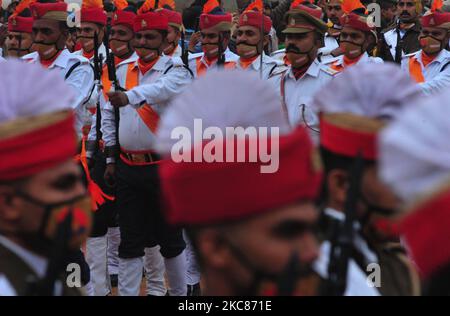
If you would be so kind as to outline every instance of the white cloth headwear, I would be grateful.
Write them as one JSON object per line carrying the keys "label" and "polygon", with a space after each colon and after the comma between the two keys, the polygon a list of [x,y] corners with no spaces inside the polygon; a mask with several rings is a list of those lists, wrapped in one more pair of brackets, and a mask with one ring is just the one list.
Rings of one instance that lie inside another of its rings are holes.
{"label": "white cloth headwear", "polygon": [[20,61],[11,59],[0,63],[0,123],[11,121],[21,117],[34,116],[54,112],[71,108],[71,104],[73,100],[73,93],[70,87],[66,85],[63,79],[58,72],[50,71],[37,64],[30,64]]}
{"label": "white cloth headwear", "polygon": [[421,96],[421,92],[417,85],[412,82],[405,74],[401,72],[397,66],[388,63],[384,64],[379,64],[367,63],[353,66],[343,72],[324,87],[315,97],[313,103],[313,108],[317,113],[321,112],[328,113],[351,113],[357,115],[388,120],[394,118],[402,108],[409,106]]}
{"label": "white cloth headwear", "polygon": [[[209,71],[206,75],[196,81],[177,97],[163,115],[159,124],[156,147],[159,152],[163,154],[170,153],[172,146],[180,140],[171,138],[171,134],[176,128],[185,127],[194,135],[194,119],[201,119],[203,130],[209,127],[217,127],[226,136],[226,127],[240,127],[244,128],[251,127],[279,127],[279,134],[285,134],[292,130],[281,110],[280,101],[272,85],[265,81],[261,80],[257,74],[251,72],[237,71]],[[189,145],[195,145],[195,142]]]}
{"label": "white cloth headwear", "polygon": [[380,165],[379,172],[382,180],[388,184],[401,199],[408,204],[413,202],[422,196],[432,192],[445,182],[450,180],[450,126],[449,122],[450,112],[448,101],[450,97],[450,91],[424,99],[422,104],[409,108],[382,132],[379,139],[380,157]]}

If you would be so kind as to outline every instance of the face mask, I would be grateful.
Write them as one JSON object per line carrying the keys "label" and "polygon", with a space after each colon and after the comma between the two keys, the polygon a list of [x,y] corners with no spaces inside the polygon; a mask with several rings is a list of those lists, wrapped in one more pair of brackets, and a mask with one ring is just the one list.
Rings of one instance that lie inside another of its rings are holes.
{"label": "face mask", "polygon": [[22,36],[20,36],[18,40],[18,47],[11,48],[7,48],[8,54],[10,56],[17,57],[21,57],[25,55],[30,53],[30,50],[32,46],[32,44],[28,45],[30,46],[26,48],[22,48]]}
{"label": "face mask", "polygon": [[249,44],[245,42],[239,42],[241,43],[237,43],[237,51],[238,55],[242,58],[250,58],[258,56],[260,54],[259,50],[259,46],[261,45],[255,45]]}
{"label": "face mask", "polygon": [[380,242],[389,241],[398,241],[399,237],[399,230],[398,225],[392,218],[395,214],[395,210],[387,208],[380,207],[375,205],[371,203],[361,194],[361,200],[365,205],[367,210],[365,214],[360,221],[363,227],[363,230],[368,238],[374,241]]}
{"label": "face mask", "polygon": [[306,65],[311,64],[313,60],[312,59],[310,55],[311,51],[315,48],[313,44],[310,49],[302,51],[302,50],[293,44],[289,44],[287,48],[286,49],[286,55],[288,59],[291,63],[294,68],[300,68]]}
{"label": "face mask", "polygon": [[132,51],[129,41],[125,41],[114,39],[115,40],[110,40],[110,47],[114,54],[114,55],[119,57],[127,55],[131,53]]}
{"label": "face mask", "polygon": [[79,42],[80,42],[82,47],[84,51],[88,53],[93,51],[95,47],[94,42],[94,37],[80,37],[82,36],[78,37]]}
{"label": "face mask", "polygon": [[175,42],[168,42],[169,45],[164,49],[164,53],[166,54],[170,54],[171,53],[175,50],[177,46],[177,42],[173,41]]}
{"label": "face mask", "polygon": [[[47,249],[53,245],[56,237],[59,226],[62,224],[70,213],[72,217],[68,234],[67,246],[72,250],[78,249],[87,237],[90,231],[92,223],[91,214],[91,205],[90,200],[87,196],[82,196],[66,201],[51,204],[47,204],[34,198],[23,192],[18,191],[17,195],[30,203],[38,206],[44,208],[44,214],[39,228],[37,232],[28,232],[21,234],[35,247],[42,247]],[[42,249],[44,253],[46,249]]]}
{"label": "face mask", "polygon": [[241,289],[239,295],[248,296],[286,296],[309,295],[317,295],[319,288],[319,278],[312,269],[311,265],[306,265],[300,263],[296,252],[292,252],[290,258],[281,272],[275,274],[266,272],[254,265],[240,249],[227,240],[224,240],[235,257],[247,270],[252,272],[252,280],[249,286],[245,289]]}
{"label": "face mask", "polygon": [[135,47],[135,50],[138,56],[145,62],[150,62],[156,59],[159,55],[159,48],[139,47]]}
{"label": "face mask", "polygon": [[429,55],[434,55],[440,52],[443,48],[442,41],[439,40],[431,36],[427,36],[425,37],[421,37],[419,40],[420,45],[425,53]]}
{"label": "face mask", "polygon": [[44,43],[38,42],[40,43],[35,42],[32,46],[33,50],[38,52],[40,59],[44,60],[48,60],[53,58],[59,51],[59,50],[56,43]]}
{"label": "face mask", "polygon": [[204,52],[205,56],[209,58],[213,58],[218,57],[219,49],[219,48],[218,44],[202,44],[202,51]]}
{"label": "face mask", "polygon": [[362,45],[357,44],[352,42],[346,41],[342,41],[341,39],[340,44],[340,49],[343,51],[344,55],[351,59],[354,59],[362,55],[364,51]]}

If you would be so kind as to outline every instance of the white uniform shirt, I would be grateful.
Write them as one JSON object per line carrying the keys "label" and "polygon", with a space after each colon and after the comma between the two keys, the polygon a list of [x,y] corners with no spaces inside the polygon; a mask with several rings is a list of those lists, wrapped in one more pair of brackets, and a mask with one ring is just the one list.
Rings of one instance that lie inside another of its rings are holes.
{"label": "white uniform shirt", "polygon": [[[197,59],[201,58],[200,59],[200,62],[204,64],[208,70],[217,68],[217,63],[215,63],[210,66],[209,67],[207,63],[204,56],[204,53],[200,53],[196,54],[190,54],[189,57],[189,67],[194,74],[194,77],[197,78]],[[224,52],[225,58],[225,63],[232,62],[237,62],[239,58],[240,57],[232,52],[227,48],[228,49]]]}
{"label": "white uniform shirt", "polygon": [[[262,79],[268,79],[275,70],[278,67],[283,65],[283,63],[278,60],[272,58],[263,53],[263,66]],[[254,71],[258,73],[259,74],[260,73],[260,69],[261,63],[260,56],[258,56],[258,58],[245,70],[250,71]],[[238,59],[236,66],[237,70],[238,69],[244,70],[243,69]]]}
{"label": "white uniform shirt", "polygon": [[[103,114],[106,104],[108,103],[105,98],[103,91],[99,95],[99,99],[101,114],[101,130],[103,135],[102,139],[107,143],[111,143],[115,144],[115,139],[111,139],[107,138],[112,136],[109,132],[105,134],[104,130],[115,130],[115,121],[110,119],[104,119]],[[130,63],[135,63],[138,57],[135,52],[127,59],[122,61],[116,65],[116,75],[118,79],[121,75],[124,79],[126,77],[127,65]],[[88,141],[95,141],[97,136],[97,132],[96,125],[97,125],[96,114],[94,114],[92,118],[92,123],[90,132],[88,136]],[[88,157],[91,157],[93,153],[91,152],[87,152]],[[111,90],[115,89],[112,85]],[[107,71],[106,67],[103,71]],[[125,87],[121,85],[122,88],[126,88]]]}
{"label": "white uniform shirt", "polygon": [[[119,133],[120,145],[124,150],[131,151],[152,151],[154,146],[155,136],[144,123],[136,110],[145,103],[151,106],[160,115],[169,104],[172,98],[181,93],[186,86],[191,82],[192,78],[188,71],[180,64],[174,62],[175,59],[165,56],[161,56],[152,69],[144,75],[139,71],[139,85],[126,92],[129,101],[128,105],[120,108],[120,114]],[[115,125],[114,114],[114,110],[109,102],[105,105],[102,120],[102,127],[103,137],[106,146],[112,146],[116,144],[115,139]],[[129,63],[133,61],[134,67],[138,67],[137,59],[135,55],[132,60],[124,61],[117,69],[117,77],[122,88],[126,86],[126,75]],[[171,65],[172,67],[164,76],[164,73]]]}
{"label": "white uniform shirt", "polygon": [[436,56],[436,58],[425,67],[422,62],[422,50],[412,54],[406,55],[402,60],[401,68],[410,76],[409,67],[409,59],[414,58],[419,62],[421,66],[422,72],[425,82],[419,84],[424,94],[427,95],[433,94],[448,88],[450,87],[450,52],[444,49]]}
{"label": "white uniform shirt", "polygon": [[[91,113],[87,109],[85,104],[89,98],[94,82],[94,74],[89,62],[89,60],[81,56],[70,52],[66,49],[64,49],[52,64],[47,68],[50,70],[56,70],[60,72],[63,79],[75,63],[80,62],[82,63],[75,68],[67,79],[66,82],[73,90],[75,94],[75,100],[72,106],[75,112],[76,118],[76,130],[79,136],[81,136],[82,126],[91,124]],[[40,61],[39,55],[36,51],[21,58],[31,63],[39,63]]]}
{"label": "white uniform shirt", "polygon": [[[361,57],[355,64],[362,64],[371,63],[380,64],[385,62],[380,58],[378,57],[370,57],[366,51]],[[333,64],[340,66],[346,67],[344,64],[344,55],[341,55],[325,63],[326,65],[330,66]]]}
{"label": "white uniform shirt", "polygon": [[[311,102],[315,94],[319,92],[322,87],[331,80],[337,72],[322,64],[317,59],[316,58],[302,77],[296,80],[291,67],[282,75],[277,75],[269,80],[273,82],[280,94],[280,99],[285,101],[282,105],[283,109],[287,114],[289,122],[293,126],[306,123],[311,128],[318,129],[318,120],[317,115],[311,110]],[[283,99],[282,84],[282,77],[284,77],[284,97]]]}

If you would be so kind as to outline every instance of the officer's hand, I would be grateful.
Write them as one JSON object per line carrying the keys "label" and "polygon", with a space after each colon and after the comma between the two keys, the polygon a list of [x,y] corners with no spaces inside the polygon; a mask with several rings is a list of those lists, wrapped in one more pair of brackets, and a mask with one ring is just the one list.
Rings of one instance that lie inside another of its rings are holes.
{"label": "officer's hand", "polygon": [[197,33],[192,34],[189,41],[188,50],[191,52],[195,52],[195,47],[199,42],[200,41],[201,33],[199,32],[195,32]]}
{"label": "officer's hand", "polygon": [[129,102],[127,95],[123,92],[119,91],[117,92],[108,92],[107,95],[111,104],[116,107],[122,107],[130,103]]}
{"label": "officer's hand", "polygon": [[113,163],[109,163],[111,164],[107,164],[106,169],[104,174],[104,178],[106,185],[110,186],[108,187],[113,187],[116,185],[115,170],[115,164]]}

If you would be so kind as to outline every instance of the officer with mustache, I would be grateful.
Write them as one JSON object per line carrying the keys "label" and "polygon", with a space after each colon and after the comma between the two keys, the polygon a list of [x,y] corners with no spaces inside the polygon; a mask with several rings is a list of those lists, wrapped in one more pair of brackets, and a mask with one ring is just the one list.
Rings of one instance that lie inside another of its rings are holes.
{"label": "officer with mustache", "polygon": [[[271,77],[282,63],[266,55],[263,48],[269,43],[269,34],[272,23],[269,17],[257,11],[246,11],[239,17],[239,26],[237,32],[237,40],[236,44],[237,48],[237,52],[240,57],[237,63],[237,69],[249,70],[257,72],[261,72],[263,80]],[[264,31],[261,35],[261,25],[264,18]],[[261,65],[261,58],[262,60],[262,70],[260,69]]]}
{"label": "officer with mustache", "polygon": [[89,98],[94,82],[94,74],[88,60],[82,56],[71,53],[64,47],[69,33],[67,23],[67,4],[63,2],[48,2],[37,2],[30,5],[34,19],[32,31],[33,46],[36,51],[21,58],[31,63],[39,63],[43,66],[52,70],[59,71],[66,82],[75,92],[76,97],[72,104],[76,117],[75,122],[77,135],[81,138],[83,126],[91,123],[91,116],[86,110],[85,103]]}
{"label": "officer with mustache", "polygon": [[7,54],[7,56],[12,57],[21,57],[32,52],[32,33],[33,19],[31,16],[31,11],[27,8],[23,8],[17,7],[15,13],[9,18],[8,23],[8,34],[5,43]]}
{"label": "officer with mustache", "polygon": [[305,3],[290,10],[287,15],[287,27],[283,32],[286,36],[286,57],[290,65],[286,71],[270,80],[274,83],[280,94],[282,102],[282,108],[288,118],[291,125],[305,124],[314,135],[316,128],[313,126],[318,124],[317,118],[310,108],[310,103],[314,94],[318,91],[338,73],[338,72],[320,63],[317,57],[319,48],[323,46],[323,37],[327,29],[326,24],[320,20],[322,10],[318,7],[309,3]]}
{"label": "officer with mustache", "polygon": [[417,52],[420,48],[418,39],[421,28],[419,20],[419,16],[422,12],[422,7],[421,0],[400,0],[397,4],[398,19],[396,24],[382,32],[378,46],[378,57],[380,57],[384,60],[399,63],[400,65],[402,57],[406,54]]}

